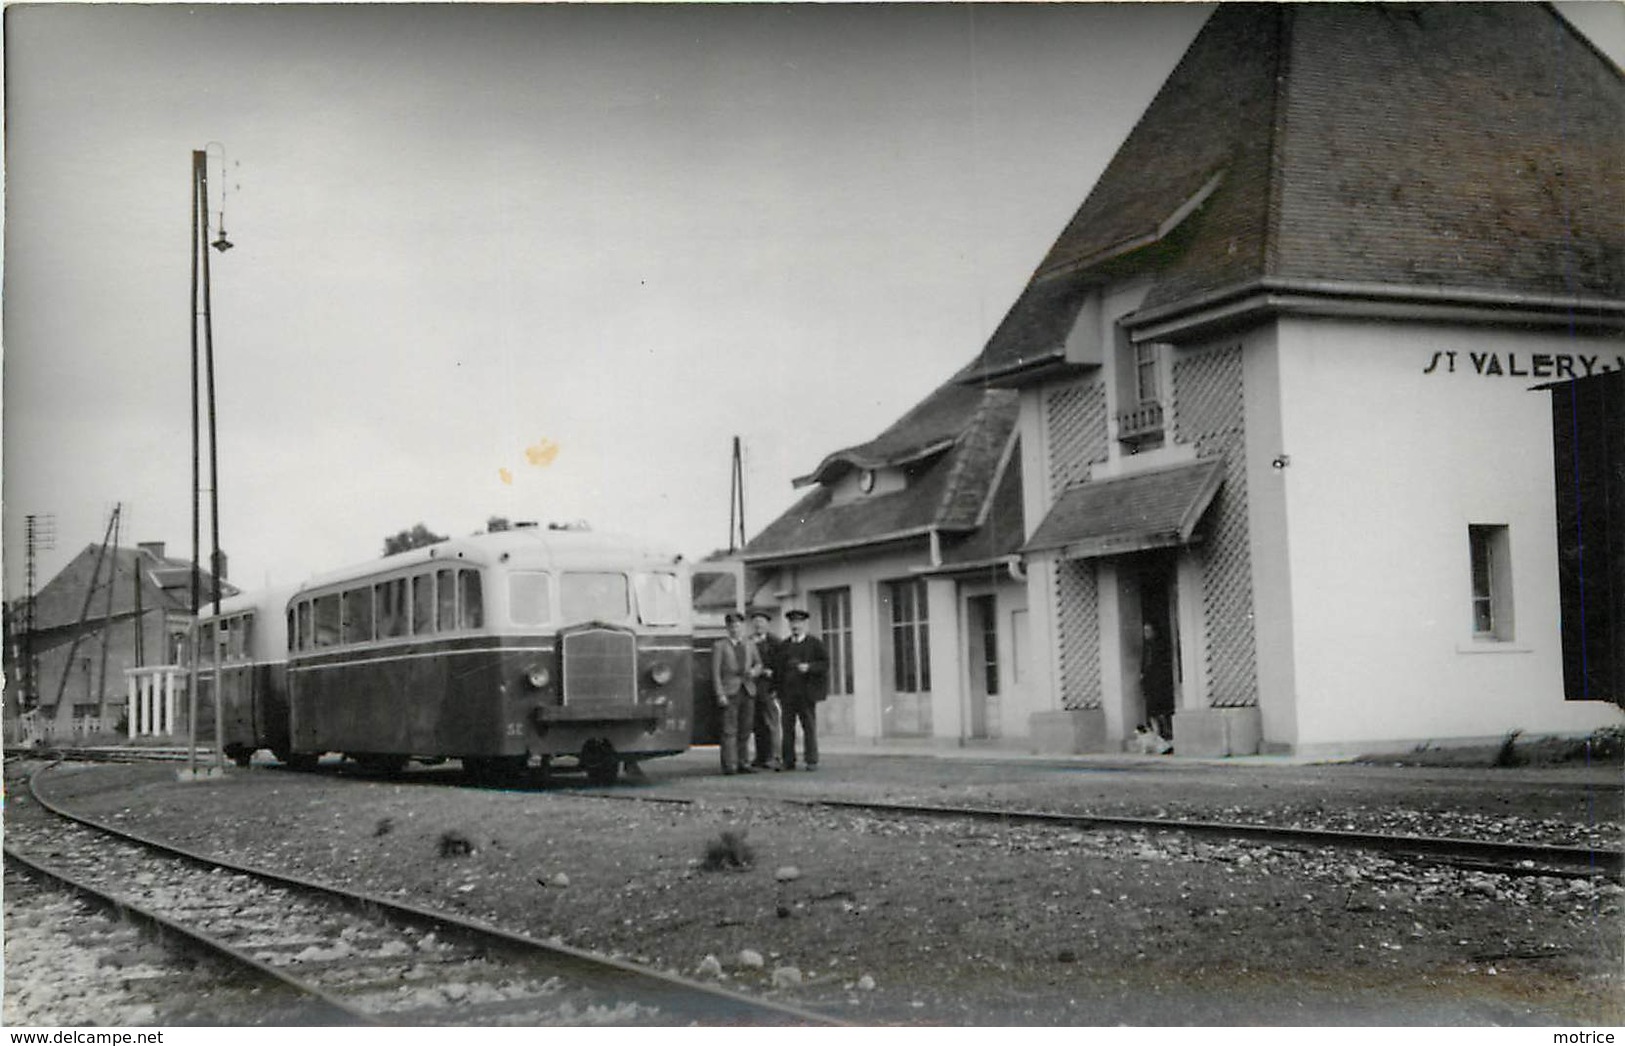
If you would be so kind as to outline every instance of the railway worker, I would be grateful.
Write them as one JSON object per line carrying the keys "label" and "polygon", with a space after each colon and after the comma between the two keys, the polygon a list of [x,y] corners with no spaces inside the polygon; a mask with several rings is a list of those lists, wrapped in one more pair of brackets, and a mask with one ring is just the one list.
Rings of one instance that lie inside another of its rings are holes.
{"label": "railway worker", "polygon": [[725,775],[753,772],[748,762],[748,750],[753,727],[753,706],[761,664],[755,646],[744,637],[744,618],[738,612],[729,612],[725,618],[728,638],[717,641],[712,651],[712,667],[714,690],[717,698],[722,726],[721,751],[722,770]]}
{"label": "railway worker", "polygon": [[794,769],[796,762],[796,736],[798,722],[804,735],[804,764],[807,770],[815,770],[818,762],[816,731],[816,705],[827,697],[828,654],[821,640],[808,634],[808,611],[793,608],[785,614],[792,632],[780,650],[779,699],[783,714],[783,738],[782,757],[785,769]]}
{"label": "railway worker", "polygon": [[782,745],[781,714],[777,696],[780,653],[784,642],[773,634],[771,624],[772,612],[759,608],[750,614],[753,633],[751,640],[757,651],[761,663],[755,701],[754,758],[750,766],[760,769],[782,770],[780,751]]}

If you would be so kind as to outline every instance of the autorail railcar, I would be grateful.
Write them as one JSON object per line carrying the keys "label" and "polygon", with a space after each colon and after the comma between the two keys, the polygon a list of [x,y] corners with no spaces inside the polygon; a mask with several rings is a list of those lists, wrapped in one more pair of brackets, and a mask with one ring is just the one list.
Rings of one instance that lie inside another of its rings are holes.
{"label": "autorail railcar", "polygon": [[[238,672],[236,680],[263,680],[264,695],[222,673],[227,753],[239,759],[262,747],[294,767],[310,766],[325,753],[339,752],[372,769],[396,770],[408,761],[456,758],[478,775],[500,777],[570,756],[597,782],[613,781],[625,763],[683,752],[689,744],[693,713],[692,630],[688,567],[680,557],[621,537],[578,529],[527,526],[426,546],[318,577],[302,586],[278,609],[285,661],[279,669],[272,651],[264,664]],[[239,625],[251,641],[270,632],[263,624]],[[285,681],[286,714],[278,719],[278,675]],[[274,610],[262,600],[259,618]]]}

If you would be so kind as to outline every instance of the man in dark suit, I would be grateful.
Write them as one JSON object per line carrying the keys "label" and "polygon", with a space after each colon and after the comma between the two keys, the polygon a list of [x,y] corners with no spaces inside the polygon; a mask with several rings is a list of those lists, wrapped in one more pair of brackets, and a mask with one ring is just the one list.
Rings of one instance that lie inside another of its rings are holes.
{"label": "man in dark suit", "polygon": [[754,733],[755,737],[754,758],[750,765],[759,769],[782,769],[780,754],[782,743],[781,714],[777,696],[780,654],[784,641],[772,633],[772,612],[760,608],[751,613],[752,639],[762,665],[757,680]]}
{"label": "man in dark suit", "polygon": [[743,637],[743,615],[730,611],[726,616],[727,637],[716,642],[712,649],[713,684],[719,707],[722,728],[721,758],[723,774],[753,773],[748,764],[748,748],[753,726],[753,705],[761,664],[754,646]]}
{"label": "man in dark suit", "polygon": [[815,770],[818,762],[816,731],[816,704],[827,697],[828,654],[822,641],[808,634],[808,612],[793,608],[786,615],[792,633],[780,650],[779,698],[783,715],[783,761],[786,770],[796,766],[795,743],[798,722],[805,736],[804,745],[805,766],[807,770]]}

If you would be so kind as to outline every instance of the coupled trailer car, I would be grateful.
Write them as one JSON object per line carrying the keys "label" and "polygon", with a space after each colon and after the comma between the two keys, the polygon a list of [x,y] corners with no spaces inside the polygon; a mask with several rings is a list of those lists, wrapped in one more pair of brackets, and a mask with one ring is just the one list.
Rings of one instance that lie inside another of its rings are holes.
{"label": "coupled trailer car", "polygon": [[292,767],[310,767],[325,753],[339,752],[370,769],[394,771],[414,759],[429,762],[455,758],[477,775],[501,778],[566,756],[598,782],[614,781],[624,764],[687,750],[693,723],[692,628],[688,567],[678,556],[620,537],[578,529],[524,526],[411,550],[317,577],[278,605],[273,596],[201,621],[199,651],[208,660],[224,635],[220,677],[227,754],[242,761],[261,747]]}

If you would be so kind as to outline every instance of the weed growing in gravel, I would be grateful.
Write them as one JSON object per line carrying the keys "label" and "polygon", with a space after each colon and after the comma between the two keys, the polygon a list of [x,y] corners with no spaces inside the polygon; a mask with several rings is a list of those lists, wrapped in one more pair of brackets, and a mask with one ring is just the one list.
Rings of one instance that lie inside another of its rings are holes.
{"label": "weed growing in gravel", "polygon": [[752,866],[755,858],[754,850],[745,840],[746,832],[723,831],[718,838],[708,842],[702,867],[709,871],[734,870],[743,870]]}
{"label": "weed growing in gravel", "polygon": [[1491,765],[1498,768],[1520,766],[1524,761],[1523,755],[1516,748],[1516,741],[1523,731],[1516,729],[1508,732],[1501,743]]}
{"label": "weed growing in gravel", "polygon": [[438,852],[440,857],[445,858],[471,855],[474,851],[474,846],[471,840],[461,833],[449,830],[442,833],[438,842]]}
{"label": "weed growing in gravel", "polygon": [[393,819],[388,817],[384,817],[379,819],[375,826],[374,833],[375,837],[380,837],[388,834],[392,831],[394,826]]}

